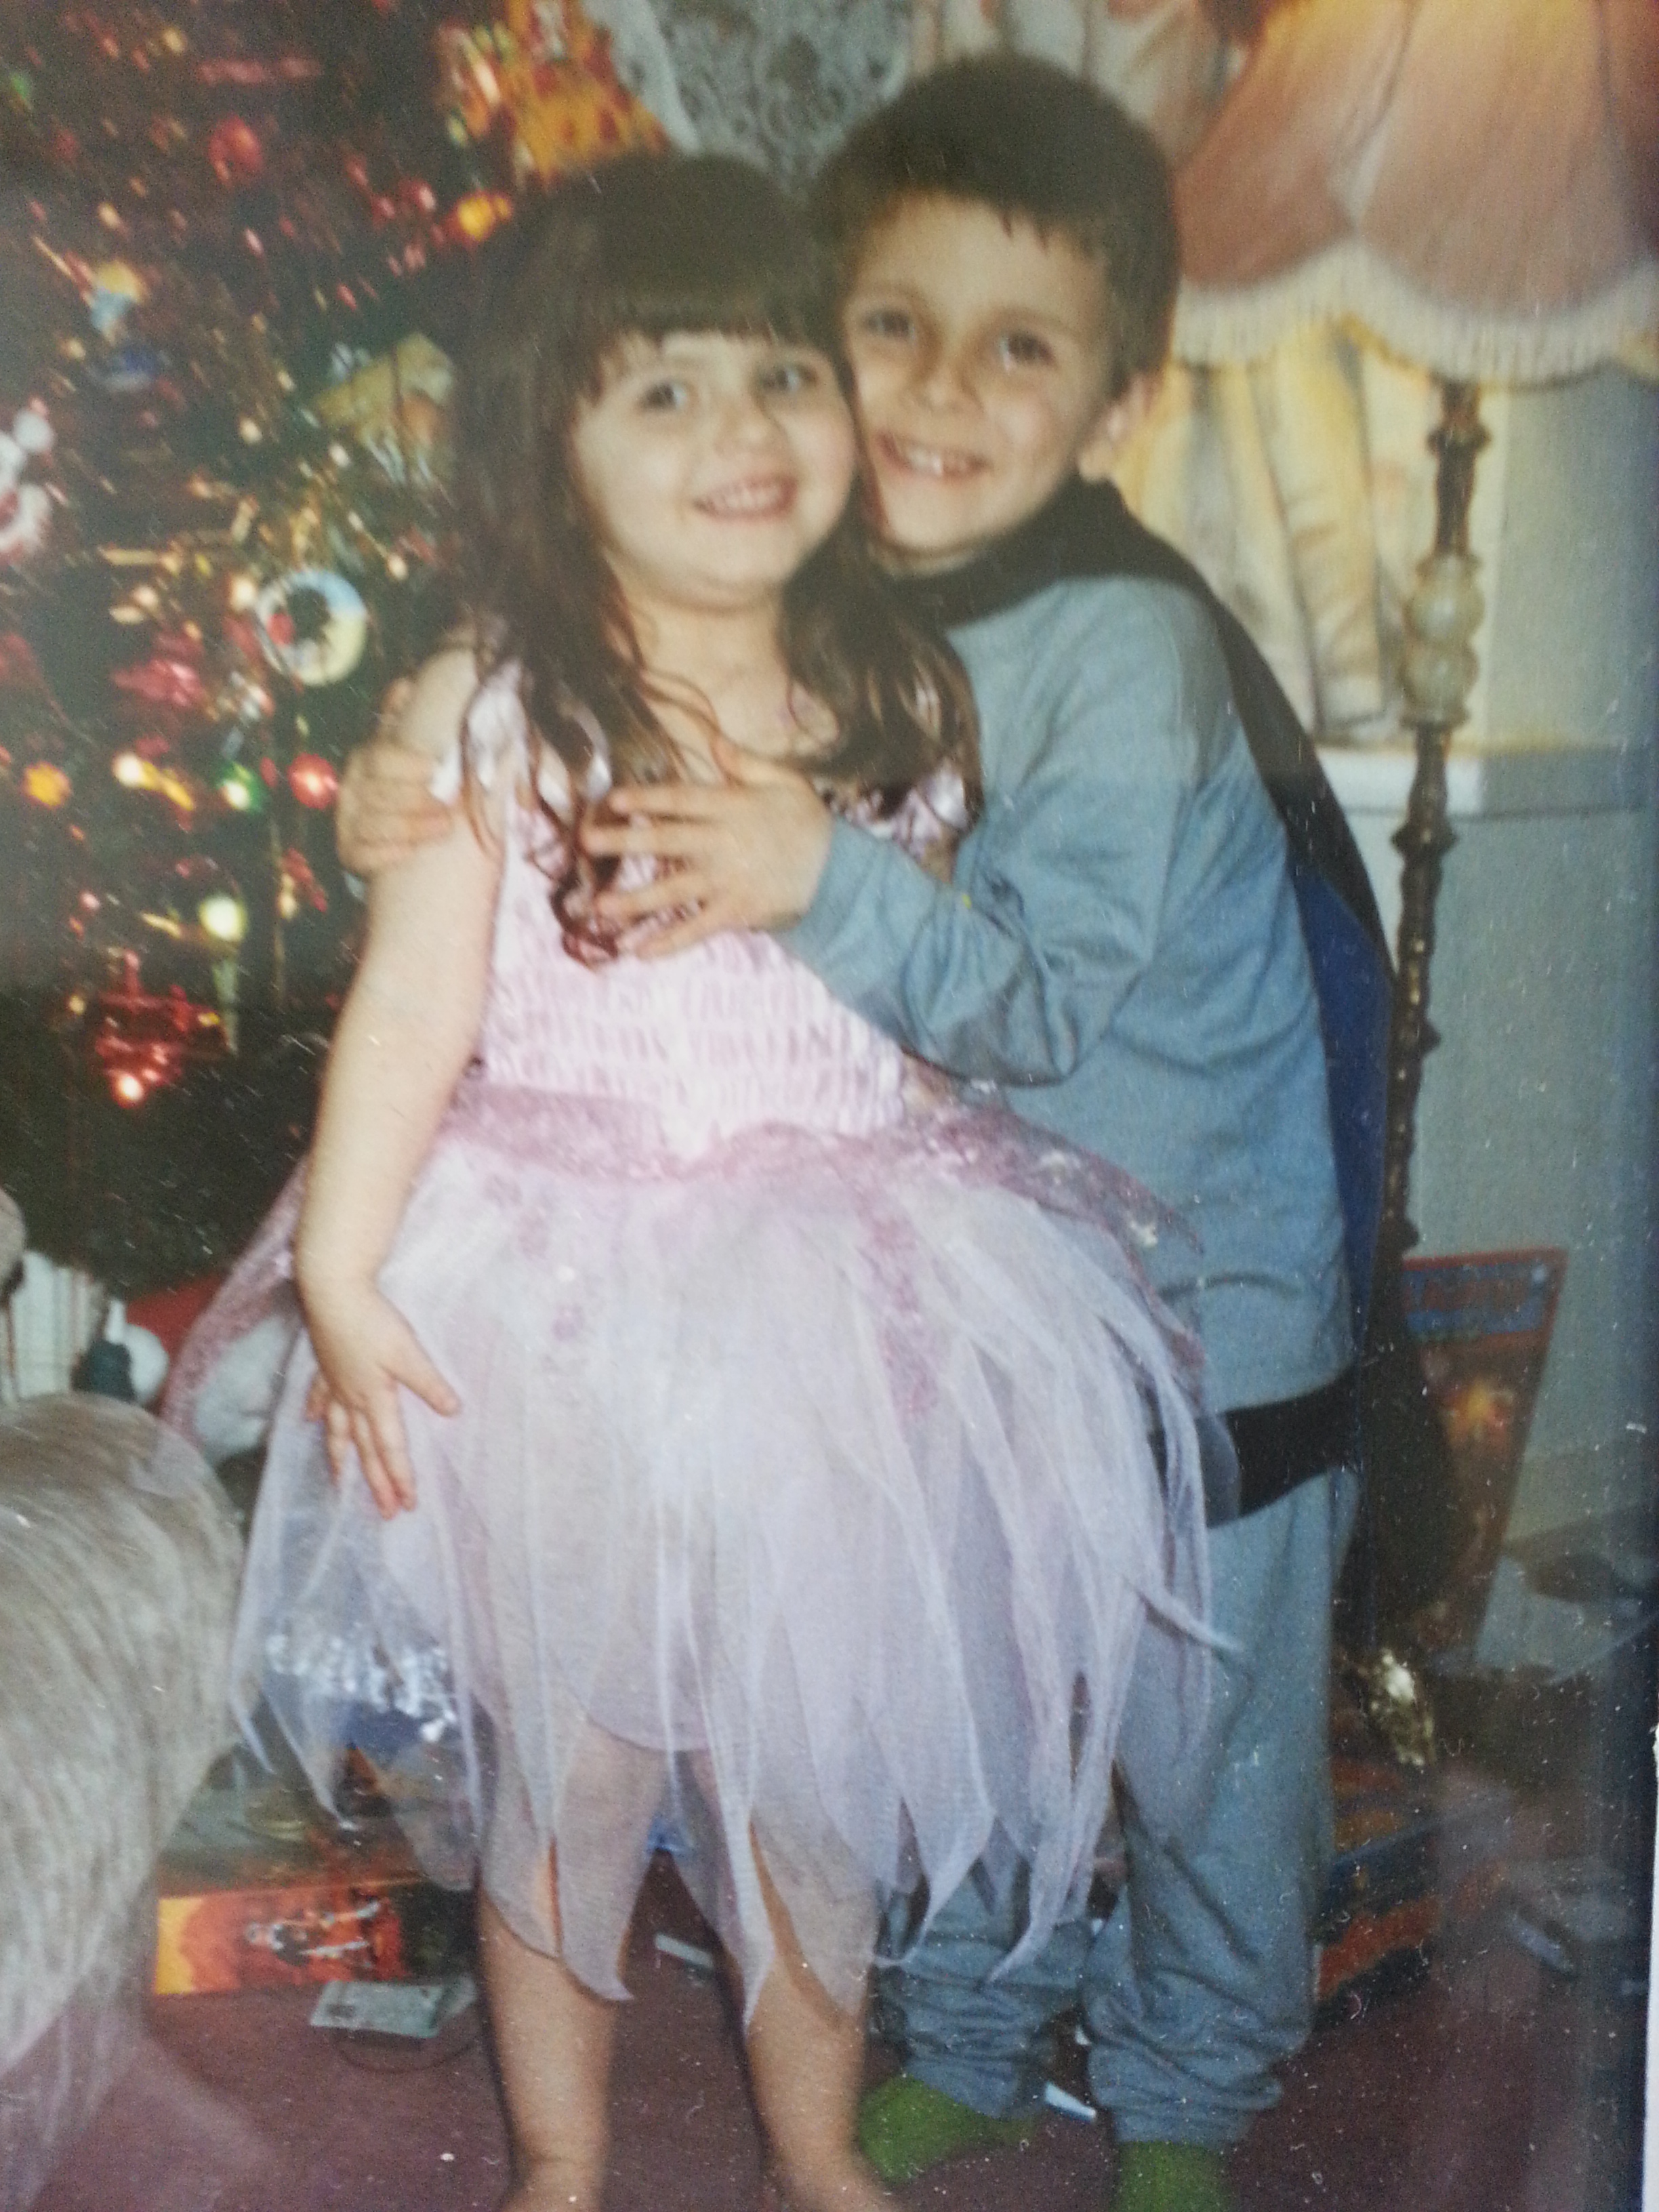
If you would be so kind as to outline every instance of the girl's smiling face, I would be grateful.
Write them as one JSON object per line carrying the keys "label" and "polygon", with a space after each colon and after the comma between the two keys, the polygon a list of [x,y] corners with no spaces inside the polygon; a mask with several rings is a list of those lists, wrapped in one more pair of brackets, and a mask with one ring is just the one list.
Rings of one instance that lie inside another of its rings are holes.
{"label": "girl's smiling face", "polygon": [[690,331],[625,341],[608,364],[599,395],[579,408],[569,438],[572,464],[602,549],[635,619],[657,613],[731,611],[775,597],[836,526],[850,494],[857,459],[853,420],[830,357],[812,348],[766,338]]}

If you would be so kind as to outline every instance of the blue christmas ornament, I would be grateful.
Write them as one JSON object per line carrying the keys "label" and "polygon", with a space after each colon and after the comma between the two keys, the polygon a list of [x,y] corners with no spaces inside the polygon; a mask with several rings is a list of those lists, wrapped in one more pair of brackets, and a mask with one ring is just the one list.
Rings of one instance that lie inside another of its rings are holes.
{"label": "blue christmas ornament", "polygon": [[117,349],[107,358],[98,373],[99,380],[106,390],[114,394],[134,394],[149,389],[166,366],[164,356],[149,347],[131,345]]}

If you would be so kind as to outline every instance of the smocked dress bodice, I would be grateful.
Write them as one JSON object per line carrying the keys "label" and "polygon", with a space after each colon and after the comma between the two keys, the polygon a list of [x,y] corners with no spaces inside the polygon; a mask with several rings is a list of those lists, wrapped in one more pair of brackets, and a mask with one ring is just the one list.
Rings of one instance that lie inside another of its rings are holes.
{"label": "smocked dress bodice", "polygon": [[840,1135],[869,1135],[901,1118],[902,1056],[897,1047],[838,1002],[811,973],[763,935],[726,933],[659,961],[624,956],[592,969],[568,952],[552,904],[540,822],[518,805],[509,819],[488,1002],[480,1042],[481,1073],[495,1085],[629,1103],[651,1115],[670,1150],[687,1155],[750,1128],[773,1123]]}
{"label": "smocked dress bodice", "polygon": [[[568,819],[568,783],[561,763],[540,748],[527,726],[512,669],[492,676],[472,702],[464,738],[477,780],[490,789],[507,782],[505,852],[479,1059],[481,1074],[502,1087],[616,1103],[638,1109],[665,1149],[684,1157],[747,1130],[770,1124],[836,1135],[868,1136],[902,1118],[901,1049],[836,1000],[812,973],[761,933],[726,933],[660,961],[623,955],[593,967],[572,956],[551,898],[563,866],[562,815]],[[528,799],[532,775],[544,805]]]}

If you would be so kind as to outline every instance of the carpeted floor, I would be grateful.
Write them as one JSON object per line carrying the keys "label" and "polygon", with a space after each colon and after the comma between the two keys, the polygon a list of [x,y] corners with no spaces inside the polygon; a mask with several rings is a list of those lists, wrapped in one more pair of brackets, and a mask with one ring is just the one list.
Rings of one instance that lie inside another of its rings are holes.
{"label": "carpeted floor", "polygon": [[[1234,2160],[1234,2183],[1244,2212],[1632,2212],[1641,2006],[1552,1978],[1492,1926],[1417,1988],[1322,2030],[1286,2076],[1285,2098]],[[507,2142],[476,2010],[422,2046],[315,2030],[307,2024],[314,1994],[300,1991],[156,2000],[137,2059],[39,2200],[36,2212],[490,2212],[507,2183]],[[653,1877],[636,1925],[614,2090],[615,2143],[609,2203],[616,2212],[747,2212],[759,2197],[761,2154],[726,2005],[714,1983],[654,1949],[653,1933],[699,1934],[671,1876]],[[1030,2148],[941,2168],[904,2194],[906,2204],[986,2212],[1103,2212],[1112,2167],[1109,2129],[1049,2114]]]}

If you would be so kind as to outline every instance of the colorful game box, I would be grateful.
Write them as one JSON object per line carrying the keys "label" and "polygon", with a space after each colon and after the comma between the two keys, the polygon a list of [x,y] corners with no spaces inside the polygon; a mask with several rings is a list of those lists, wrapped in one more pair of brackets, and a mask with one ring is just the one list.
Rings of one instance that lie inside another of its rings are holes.
{"label": "colorful game box", "polygon": [[276,1784],[245,1788],[210,1784],[200,1791],[170,1841],[159,1869],[158,1938],[155,1985],[156,1995],[179,1995],[352,1980],[430,1982],[463,1971],[471,1960],[472,1901],[470,1895],[440,1889],[425,1880],[390,1814],[380,1809],[344,1827],[296,1790]]}

